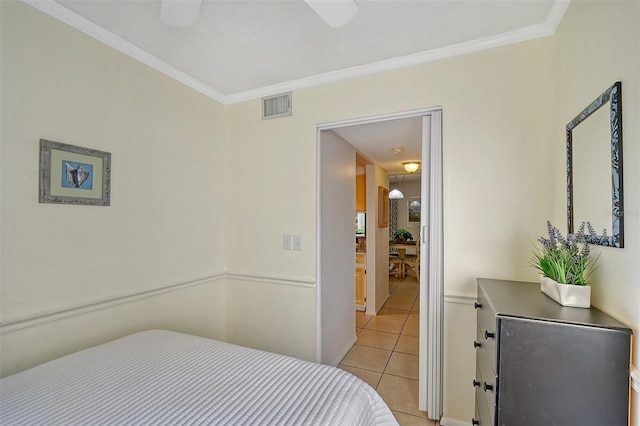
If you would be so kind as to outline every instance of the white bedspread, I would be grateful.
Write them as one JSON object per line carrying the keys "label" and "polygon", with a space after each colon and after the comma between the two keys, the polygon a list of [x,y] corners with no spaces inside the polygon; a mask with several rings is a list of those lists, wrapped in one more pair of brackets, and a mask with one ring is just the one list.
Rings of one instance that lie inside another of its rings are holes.
{"label": "white bedspread", "polygon": [[69,355],[3,379],[0,383],[0,425],[174,425],[197,424],[235,425],[368,425],[397,424],[390,410],[372,387],[349,373],[333,367],[190,335],[160,330],[153,330],[135,334],[98,346]]}

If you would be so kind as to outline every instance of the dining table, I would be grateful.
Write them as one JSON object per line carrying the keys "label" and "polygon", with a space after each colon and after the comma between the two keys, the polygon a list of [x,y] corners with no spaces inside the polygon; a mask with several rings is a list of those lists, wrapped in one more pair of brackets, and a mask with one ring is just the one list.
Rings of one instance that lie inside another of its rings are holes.
{"label": "dining table", "polygon": [[396,243],[390,242],[389,245],[389,249],[392,250],[397,250],[398,254],[401,259],[403,259],[406,257],[406,253],[407,249],[416,249],[416,243]]}

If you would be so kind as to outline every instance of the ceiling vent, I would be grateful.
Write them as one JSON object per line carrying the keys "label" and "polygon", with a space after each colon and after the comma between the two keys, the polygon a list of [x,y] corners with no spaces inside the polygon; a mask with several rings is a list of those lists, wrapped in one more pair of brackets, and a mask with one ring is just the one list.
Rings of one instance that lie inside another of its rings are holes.
{"label": "ceiling vent", "polygon": [[292,92],[285,93],[262,98],[262,116],[263,120],[288,116],[292,116],[292,109],[291,96]]}

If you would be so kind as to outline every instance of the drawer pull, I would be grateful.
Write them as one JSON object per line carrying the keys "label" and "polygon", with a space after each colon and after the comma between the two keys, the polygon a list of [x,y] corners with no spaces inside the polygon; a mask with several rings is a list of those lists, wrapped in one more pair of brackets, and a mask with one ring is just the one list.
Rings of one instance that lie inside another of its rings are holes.
{"label": "drawer pull", "polygon": [[474,378],[473,383],[473,387],[478,387],[482,384],[478,381],[477,382]]}
{"label": "drawer pull", "polygon": [[480,424],[479,420],[475,419],[476,418],[472,418],[472,425],[480,425]]}
{"label": "drawer pull", "polygon": [[474,307],[475,309],[479,309],[482,308],[482,304],[480,303],[474,302]]}
{"label": "drawer pull", "polygon": [[493,389],[493,385],[489,384],[486,382],[484,382],[484,386],[483,386],[485,391],[489,390],[492,391]]}
{"label": "drawer pull", "polygon": [[476,348],[481,347],[481,343],[480,343],[476,341],[474,341],[473,346],[474,344],[474,348]]}
{"label": "drawer pull", "polygon": [[493,332],[489,332],[486,330],[485,329],[484,334],[485,339],[490,339],[488,338],[494,339],[495,337],[495,333]]}

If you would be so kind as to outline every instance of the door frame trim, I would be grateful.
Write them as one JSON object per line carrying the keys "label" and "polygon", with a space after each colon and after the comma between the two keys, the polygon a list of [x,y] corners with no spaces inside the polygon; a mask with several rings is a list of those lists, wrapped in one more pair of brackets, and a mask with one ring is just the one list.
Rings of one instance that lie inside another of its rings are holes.
{"label": "door frame trim", "polygon": [[420,361],[419,381],[420,385],[419,404],[420,409],[429,409],[429,418],[440,420],[442,413],[443,379],[443,315],[444,295],[443,206],[442,106],[420,109],[318,124],[316,134],[317,166],[317,194],[316,249],[317,257],[316,296],[317,320],[316,361],[321,362],[322,346],[322,324],[320,290],[322,284],[320,274],[321,254],[320,187],[321,160],[320,155],[321,131],[350,126],[400,119],[431,116],[430,136],[425,135],[425,127],[423,123],[422,152],[423,164],[429,164],[429,177],[422,176],[421,196],[429,199],[428,208],[428,225],[423,224],[422,243],[429,243],[427,250],[422,250],[424,257],[428,256],[429,280],[431,284],[427,290],[426,275],[421,274],[420,291],[421,303],[428,308],[420,310]]}

